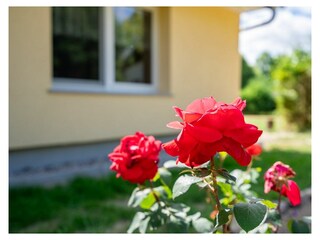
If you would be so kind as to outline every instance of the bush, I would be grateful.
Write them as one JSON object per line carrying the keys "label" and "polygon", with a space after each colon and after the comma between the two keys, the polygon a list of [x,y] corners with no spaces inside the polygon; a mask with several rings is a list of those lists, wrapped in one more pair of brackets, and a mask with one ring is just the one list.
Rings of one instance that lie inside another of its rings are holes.
{"label": "bush", "polygon": [[276,109],[276,104],[274,99],[270,85],[266,79],[256,77],[256,78],[250,80],[250,81],[246,87],[242,90],[241,97],[246,100],[247,104],[246,108],[245,108],[244,112],[248,114],[256,114],[269,113]]}
{"label": "bush", "polygon": [[277,107],[290,123],[293,123],[297,126],[298,130],[309,130],[311,127],[311,57],[310,53],[299,50],[295,50],[291,56],[279,56],[272,74],[273,78],[277,81]]}

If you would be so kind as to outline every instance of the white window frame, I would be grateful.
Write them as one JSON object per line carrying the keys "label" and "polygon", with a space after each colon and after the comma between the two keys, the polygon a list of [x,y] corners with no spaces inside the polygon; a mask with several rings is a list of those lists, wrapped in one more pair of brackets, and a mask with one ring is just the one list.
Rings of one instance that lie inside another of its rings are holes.
{"label": "white window frame", "polygon": [[99,40],[99,52],[100,50],[99,59],[99,81],[94,82],[83,79],[53,78],[51,91],[56,92],[104,93],[119,94],[157,94],[159,89],[158,78],[158,18],[157,9],[154,7],[138,7],[147,10],[152,13],[151,34],[151,83],[141,83],[117,82],[115,78],[115,36],[114,32],[115,20],[112,7],[103,7],[102,12],[101,27],[102,33]]}

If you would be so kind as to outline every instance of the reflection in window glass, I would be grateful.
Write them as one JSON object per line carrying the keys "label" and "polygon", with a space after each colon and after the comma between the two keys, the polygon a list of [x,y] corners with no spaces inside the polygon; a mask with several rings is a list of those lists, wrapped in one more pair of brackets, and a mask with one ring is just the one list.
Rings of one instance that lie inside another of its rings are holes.
{"label": "reflection in window glass", "polygon": [[129,7],[120,7],[114,8],[115,26],[115,73],[117,82],[151,83],[151,14],[149,11],[137,8]]}
{"label": "reflection in window glass", "polygon": [[52,10],[53,34],[53,73],[55,78],[85,79],[86,80],[99,81],[99,9],[95,7],[54,7]]}

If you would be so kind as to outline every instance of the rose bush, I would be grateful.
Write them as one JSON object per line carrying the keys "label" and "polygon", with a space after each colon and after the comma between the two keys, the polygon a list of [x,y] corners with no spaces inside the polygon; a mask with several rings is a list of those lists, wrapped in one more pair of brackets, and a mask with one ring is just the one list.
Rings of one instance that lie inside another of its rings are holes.
{"label": "rose bush", "polygon": [[159,154],[161,147],[161,142],[157,140],[152,136],[147,137],[142,132],[138,132],[134,135],[130,135],[122,138],[120,144],[108,156],[112,162],[110,169],[117,172],[117,177],[121,177],[126,180],[130,181],[132,183],[137,183],[141,184],[147,180],[153,179],[156,174],[158,170]]}
{"label": "rose bush", "polygon": [[[257,183],[261,169],[253,167],[252,157],[257,158],[262,152],[262,147],[257,142],[262,133],[256,126],[246,123],[242,111],[247,103],[239,98],[230,104],[215,101],[213,97],[194,100],[185,110],[174,107],[177,114],[183,121],[170,122],[167,126],[181,130],[178,137],[172,141],[162,144],[163,149],[171,156],[177,156],[177,159],[165,162],[162,167],[158,167],[161,143],[152,136],[147,137],[141,132],[122,138],[120,144],[108,155],[112,163],[110,169],[117,172],[116,176],[137,184],[128,201],[128,206],[140,209],[136,213],[128,230],[128,234],[136,231],[143,233],[160,229],[164,232],[184,232],[193,231],[207,233],[225,233],[232,232],[231,225],[234,218],[244,232],[261,232],[265,233],[278,232],[281,222],[280,206],[281,196],[287,197],[292,205],[296,206],[301,203],[300,190],[297,183],[290,179],[296,175],[291,167],[280,162],[276,162],[264,175],[266,193],[272,190],[280,193],[278,203],[259,198],[256,193],[251,190],[251,185]],[[190,215],[190,207],[182,203],[177,202],[177,198],[186,193],[192,185],[196,185],[207,194],[205,202],[210,204],[210,210],[205,214],[209,219],[197,212]],[[228,153],[236,162],[243,166],[247,166],[247,170],[234,169],[230,172],[222,167]],[[291,232],[310,232],[308,223],[301,220],[291,220]],[[184,168],[172,187],[170,182],[172,168]]]}
{"label": "rose bush", "polygon": [[174,106],[177,116],[181,118],[182,122],[175,121],[166,125],[171,128],[180,129],[181,131],[177,138],[169,142],[163,144],[164,149],[170,156],[178,156],[177,161],[186,164],[187,166],[194,167],[201,165],[208,161],[218,152],[225,151],[235,159],[241,166],[247,166],[251,160],[251,155],[244,149],[256,143],[263,131],[258,129],[255,125],[245,123],[242,111],[247,103],[239,98],[230,104],[222,102],[218,102],[212,97],[197,99],[187,106],[186,111]]}

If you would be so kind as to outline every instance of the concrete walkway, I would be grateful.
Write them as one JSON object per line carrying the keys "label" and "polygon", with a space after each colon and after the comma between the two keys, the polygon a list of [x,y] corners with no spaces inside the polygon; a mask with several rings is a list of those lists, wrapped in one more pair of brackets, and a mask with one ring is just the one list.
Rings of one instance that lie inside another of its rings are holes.
{"label": "concrete walkway", "polygon": [[[63,184],[77,176],[83,176],[100,177],[110,173],[109,167],[111,163],[107,156],[119,143],[119,141],[111,141],[100,143],[65,147],[53,148],[45,148],[33,150],[15,151],[9,153],[9,186],[31,186],[35,185],[50,186],[57,184]],[[172,158],[163,151],[161,151],[160,158],[161,159],[160,166],[166,161]],[[171,137],[162,137],[156,138],[164,142],[172,140],[174,136]]]}

